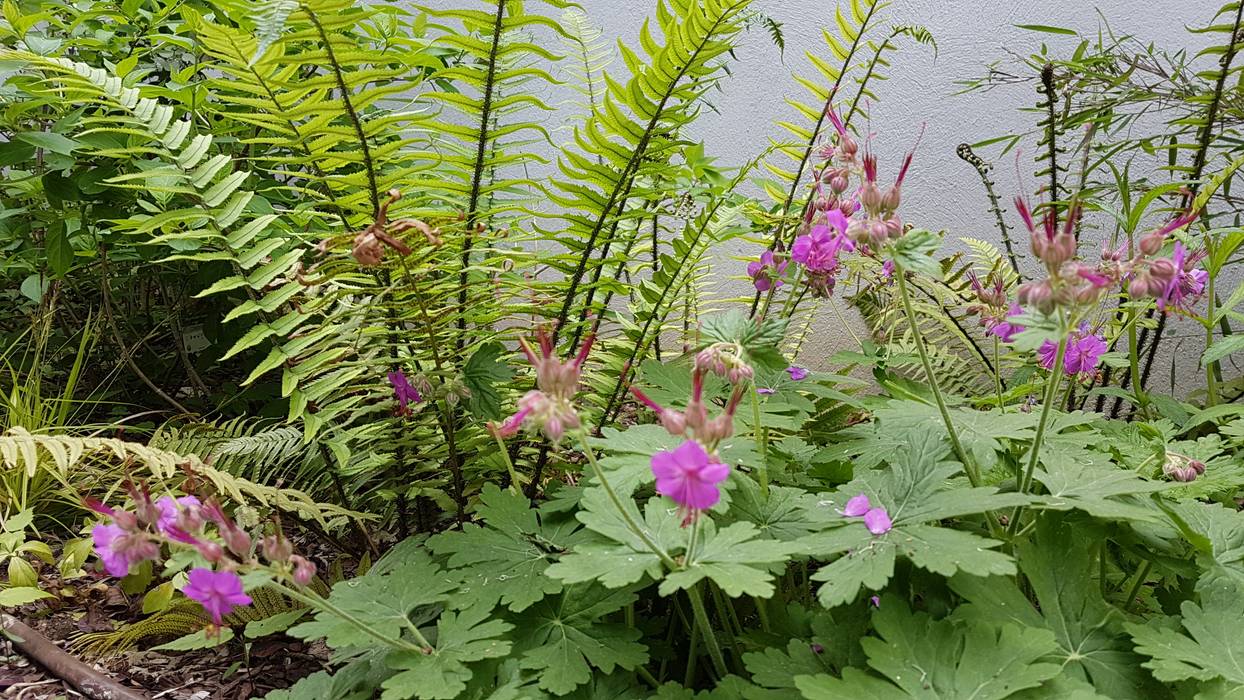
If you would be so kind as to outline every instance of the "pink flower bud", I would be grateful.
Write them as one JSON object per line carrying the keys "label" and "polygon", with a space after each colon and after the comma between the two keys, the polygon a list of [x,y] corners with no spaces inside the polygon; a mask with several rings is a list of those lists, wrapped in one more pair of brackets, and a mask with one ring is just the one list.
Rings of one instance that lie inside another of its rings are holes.
{"label": "pink flower bud", "polygon": [[901,220],[898,216],[893,216],[886,220],[885,223],[888,237],[892,239],[896,239],[902,236],[903,232],[903,224]]}
{"label": "pink flower bud", "polygon": [[840,175],[833,178],[829,183],[831,188],[836,194],[840,194],[848,188],[849,183],[846,177]]}
{"label": "pink flower bud", "polygon": [[900,186],[894,185],[886,192],[882,200],[881,205],[884,210],[892,212],[896,210],[900,205],[901,199]]}
{"label": "pink flower bud", "polygon": [[1151,262],[1149,268],[1150,274],[1156,279],[1162,280],[1165,283],[1169,283],[1174,277],[1178,270],[1175,264],[1170,259],[1164,258],[1160,258]]}
{"label": "pink flower bud", "polygon": [[859,200],[865,210],[871,213],[877,212],[882,202],[882,194],[874,182],[867,182],[860,187]]}
{"label": "pink flower bud", "polygon": [[1164,236],[1156,232],[1153,233],[1145,236],[1140,240],[1139,247],[1142,253],[1147,256],[1151,256],[1157,254],[1161,249],[1164,242]]}
{"label": "pink flower bud", "polygon": [[268,535],[263,539],[262,546],[264,556],[270,563],[283,562],[289,559],[293,552],[293,548],[288,539],[280,535]]}
{"label": "pink flower bud", "polygon": [[1138,275],[1129,282],[1128,289],[1129,296],[1135,299],[1143,298],[1149,294],[1149,280],[1147,275]]}
{"label": "pink flower bud", "polygon": [[220,561],[224,556],[223,548],[217,543],[210,541],[198,541],[195,546],[201,556],[209,562],[214,563]]}
{"label": "pink flower bud", "polygon": [[220,532],[221,536],[229,550],[239,557],[245,557],[249,555],[252,543],[250,536],[243,530],[235,524],[230,523],[229,525],[222,528]]}
{"label": "pink flower bud", "polygon": [[664,410],[660,415],[660,419],[663,426],[671,435],[678,436],[684,435],[687,427],[687,420],[683,413],[675,410]]}
{"label": "pink flower bud", "polygon": [[309,584],[315,576],[316,570],[316,566],[304,557],[297,555],[292,555],[289,560],[293,567],[293,579],[298,585],[305,586]]}

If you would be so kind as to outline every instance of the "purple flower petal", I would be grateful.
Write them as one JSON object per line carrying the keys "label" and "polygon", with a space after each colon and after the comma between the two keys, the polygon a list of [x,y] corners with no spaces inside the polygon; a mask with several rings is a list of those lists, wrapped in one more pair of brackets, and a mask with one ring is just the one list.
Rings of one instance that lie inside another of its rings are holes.
{"label": "purple flower petal", "polygon": [[863,517],[865,525],[870,532],[875,535],[880,535],[889,532],[892,528],[892,522],[885,508],[881,507],[877,507],[869,510]]}
{"label": "purple flower petal", "polygon": [[871,506],[868,497],[863,492],[849,499],[843,511],[843,515],[850,517],[859,517],[863,516],[870,510]]}
{"label": "purple flower petal", "polygon": [[793,381],[800,381],[804,379],[808,376],[808,371],[804,368],[797,366],[791,366],[785,369]]}

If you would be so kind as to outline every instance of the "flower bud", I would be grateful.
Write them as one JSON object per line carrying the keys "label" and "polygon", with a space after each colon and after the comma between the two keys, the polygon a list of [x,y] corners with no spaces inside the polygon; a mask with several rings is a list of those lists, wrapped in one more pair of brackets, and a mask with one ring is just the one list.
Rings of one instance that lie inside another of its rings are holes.
{"label": "flower bud", "polygon": [[678,436],[684,435],[687,427],[687,420],[683,413],[679,411],[666,409],[660,415],[660,419],[663,426],[671,435]]}
{"label": "flower bud", "polygon": [[289,559],[293,552],[293,547],[287,538],[278,534],[276,535],[269,535],[264,538],[262,542],[262,550],[265,558],[270,562],[283,562]]}
{"label": "flower bud", "polygon": [[881,205],[884,210],[890,212],[897,210],[901,201],[900,186],[894,185],[886,192],[882,200]]}
{"label": "flower bud", "polygon": [[223,558],[224,554],[223,548],[215,542],[204,540],[197,542],[195,546],[200,555],[210,563],[214,563],[218,562]]}
{"label": "flower bud", "polygon": [[1156,279],[1160,280],[1165,283],[1169,283],[1179,271],[1171,259],[1164,258],[1160,258],[1151,262],[1149,268],[1150,274]]}
{"label": "flower bud", "polygon": [[865,210],[870,213],[877,213],[882,201],[882,195],[875,183],[870,182],[866,182],[860,187],[859,200]]}
{"label": "flower bud", "polygon": [[289,560],[294,567],[292,575],[294,580],[298,585],[305,586],[310,584],[316,573],[316,566],[304,557],[297,555],[292,555]]}
{"label": "flower bud", "polygon": [[1145,236],[1140,240],[1139,247],[1143,255],[1150,256],[1157,254],[1161,249],[1164,242],[1164,236],[1158,232],[1154,232]]}
{"label": "flower bud", "polygon": [[903,232],[903,224],[901,220],[898,216],[891,216],[889,219],[885,220],[885,224],[887,232],[889,238],[896,239],[902,236]]}
{"label": "flower bud", "polygon": [[836,194],[841,194],[848,188],[849,182],[845,176],[840,175],[831,179],[829,183],[832,191]]}
{"label": "flower bud", "polygon": [[221,536],[229,550],[239,557],[245,557],[249,555],[252,543],[250,536],[243,530],[235,525],[231,524],[222,528],[220,532]]}
{"label": "flower bud", "polygon": [[1128,289],[1129,296],[1135,299],[1139,299],[1149,295],[1149,279],[1147,275],[1138,275],[1129,282]]}

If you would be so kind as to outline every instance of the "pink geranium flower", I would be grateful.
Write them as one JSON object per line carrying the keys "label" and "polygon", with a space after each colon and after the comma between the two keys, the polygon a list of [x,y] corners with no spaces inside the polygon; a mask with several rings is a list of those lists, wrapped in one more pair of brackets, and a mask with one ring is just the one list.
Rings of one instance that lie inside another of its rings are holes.
{"label": "pink geranium flower", "polygon": [[1015,303],[1011,303],[1007,313],[1005,319],[994,321],[987,328],[987,334],[996,336],[1003,342],[1011,343],[1015,335],[1024,330],[1023,326],[1017,323],[1012,323],[1010,319],[1023,313],[1022,307]]}
{"label": "pink geranium flower", "polygon": [[402,370],[388,372],[387,377],[394,391],[395,397],[400,405],[396,411],[397,415],[411,415],[410,404],[418,404],[422,399],[421,394],[409,381]]}
{"label": "pink geranium flower", "polygon": [[679,506],[684,515],[684,525],[690,523],[700,511],[713,507],[720,499],[719,484],[726,479],[729,473],[729,467],[717,461],[695,440],[687,440],[674,450],[657,452],[651,459],[651,467],[656,479],[657,492],[674,500]]}
{"label": "pink geranium flower", "polygon": [[[1108,347],[1103,337],[1095,333],[1091,333],[1086,325],[1082,325],[1069,339],[1064,359],[1063,370],[1068,376],[1087,375],[1094,373],[1100,361],[1100,357],[1105,353]],[[1047,339],[1038,350],[1039,364],[1046,369],[1052,369],[1057,353],[1057,343]]]}
{"label": "pink geranium flower", "polygon": [[249,605],[253,600],[243,592],[242,582],[236,573],[229,571],[216,572],[205,568],[195,568],[189,572],[189,583],[181,590],[186,596],[199,602],[212,618],[214,624],[220,625],[224,616],[230,614],[235,607]]}
{"label": "pink geranium flower", "polygon": [[181,540],[183,536],[196,529],[202,523],[202,516],[198,513],[202,503],[197,497],[190,495],[174,499],[171,495],[162,497],[155,502],[159,514],[157,525],[159,530],[165,534]]}
{"label": "pink geranium flower", "polygon": [[809,376],[808,370],[802,367],[796,366],[789,366],[786,370],[790,377],[794,381],[801,381]]}
{"label": "pink geranium flower", "polygon": [[1162,310],[1172,307],[1187,311],[1203,293],[1208,279],[1208,271],[1194,267],[1205,255],[1204,251],[1190,253],[1182,242],[1177,241],[1174,246],[1171,262],[1175,273],[1157,300],[1158,307]]}
{"label": "pink geranium flower", "polygon": [[159,553],[158,546],[140,533],[132,533],[116,524],[96,524],[92,530],[92,537],[95,551],[101,560],[108,574],[117,577],[125,577],[134,565],[146,560],[155,558]]}
{"label": "pink geranium flower", "polygon": [[788,265],[787,261],[776,262],[773,251],[768,249],[760,255],[760,260],[751,262],[747,267],[747,272],[757,290],[761,292],[765,292],[774,287],[779,287],[783,285],[782,277]]}

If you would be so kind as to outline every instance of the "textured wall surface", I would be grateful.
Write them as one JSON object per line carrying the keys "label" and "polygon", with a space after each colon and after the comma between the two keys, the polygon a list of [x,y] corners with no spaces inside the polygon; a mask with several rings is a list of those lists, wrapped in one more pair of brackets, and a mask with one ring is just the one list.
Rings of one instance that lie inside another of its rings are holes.
{"label": "textured wall surface", "polygon": [[[872,106],[868,130],[874,135],[883,181],[889,181],[923,126],[925,131],[904,192],[902,218],[919,226],[948,232],[949,247],[962,235],[1001,244],[975,170],[954,156],[957,144],[1033,129],[1035,116],[1021,111],[1038,99],[1031,83],[960,95],[961,81],[982,76],[989,64],[1001,60],[1008,68],[1020,67],[1014,57],[1037,53],[1044,41],[1055,56],[1068,56],[1078,42],[1077,38],[1022,30],[1015,25],[1042,24],[1071,28],[1091,36],[1108,29],[1172,50],[1201,48],[1205,39],[1184,29],[1209,24],[1219,0],[1099,0],[1096,4],[1073,0],[895,0],[887,11],[893,23],[922,25],[934,33],[939,51],[907,41],[890,59],[889,80],[872,86],[881,101]],[[783,24],[786,45],[784,57],[760,28],[745,36],[721,92],[710,98],[718,112],[705,112],[689,136],[703,141],[707,152],[730,166],[741,164],[787,133],[774,125],[775,120],[799,118],[783,99],[807,95],[791,74],[814,75],[805,52],[828,55],[820,30],[834,25],[832,0],[755,0],[754,7]],[[582,7],[611,40],[621,39],[635,45],[641,23],[653,11],[654,0],[580,0]],[[995,162],[993,175],[1004,202],[1019,193],[1034,193],[1041,184],[1031,175],[1035,138],[1023,147],[1019,168],[1014,153],[999,157],[996,149],[982,149],[979,154]],[[799,361],[812,366],[824,366],[833,352],[856,344],[837,316],[825,308]],[[728,256],[757,254],[741,245],[721,251],[714,270],[728,293],[746,293],[747,280],[727,278],[742,273],[743,264]],[[1181,392],[1199,385],[1195,363],[1182,362]],[[1198,331],[1180,352],[1200,354],[1204,342]],[[546,95],[551,104],[571,101],[573,93]],[[1100,240],[1092,229],[1102,220],[1089,220],[1086,241]],[[564,128],[567,120],[559,114],[549,125]],[[432,0],[436,6],[460,4],[460,0]],[[1174,335],[1194,335],[1183,323]],[[1159,363],[1154,376],[1167,376],[1169,371]],[[864,331],[857,318],[850,317],[857,333]],[[1154,163],[1137,162],[1137,169],[1152,168]],[[1168,353],[1182,346],[1166,342]],[[625,70],[618,60],[611,69]]]}

